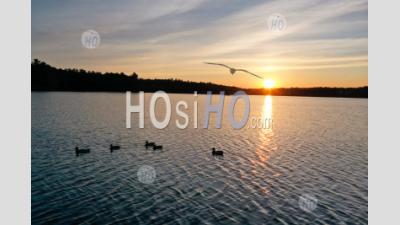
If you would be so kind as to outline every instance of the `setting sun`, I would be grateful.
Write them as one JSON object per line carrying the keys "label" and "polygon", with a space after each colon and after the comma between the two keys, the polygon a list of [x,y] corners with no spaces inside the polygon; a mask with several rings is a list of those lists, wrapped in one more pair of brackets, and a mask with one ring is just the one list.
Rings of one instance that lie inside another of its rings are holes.
{"label": "setting sun", "polygon": [[269,89],[274,87],[275,85],[275,81],[271,79],[268,79],[264,80],[263,84],[264,88],[265,88]]}

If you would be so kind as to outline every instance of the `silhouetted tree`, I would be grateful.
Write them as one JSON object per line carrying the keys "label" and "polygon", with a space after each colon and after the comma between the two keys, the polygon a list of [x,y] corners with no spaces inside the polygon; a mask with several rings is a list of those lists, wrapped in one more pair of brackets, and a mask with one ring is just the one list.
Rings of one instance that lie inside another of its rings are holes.
{"label": "silhouetted tree", "polygon": [[131,75],[131,79],[132,78],[137,80],[139,77],[137,73],[135,72],[134,71]]}

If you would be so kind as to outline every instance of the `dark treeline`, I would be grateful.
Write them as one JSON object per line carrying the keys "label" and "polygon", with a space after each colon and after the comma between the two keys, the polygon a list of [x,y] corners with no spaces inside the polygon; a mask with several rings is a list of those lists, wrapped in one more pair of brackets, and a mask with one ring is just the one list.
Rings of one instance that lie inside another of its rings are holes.
{"label": "dark treeline", "polygon": [[368,87],[346,88],[323,87],[301,88],[276,88],[270,91],[263,89],[247,89],[246,93],[252,95],[258,95],[262,94],[263,95],[268,94],[280,96],[298,96],[321,97],[339,97],[362,98],[368,98]]}
{"label": "dark treeline", "polygon": [[368,87],[352,88],[328,88],[324,87],[310,88],[276,88],[271,91],[264,89],[245,89],[236,87],[220,85],[211,83],[186,81],[175,79],[141,79],[138,74],[134,73],[130,75],[122,73],[103,73],[91,71],[87,71],[80,69],[62,69],[53,67],[39,60],[32,60],[31,69],[32,76],[31,91],[77,91],[122,92],[129,91],[136,92],[140,91],[151,92],[162,90],[168,93],[192,93],[196,91],[200,93],[224,91],[228,94],[232,94],[238,90],[244,90],[247,94],[260,95],[270,94],[275,95],[298,96],[344,97],[353,97],[368,98]]}

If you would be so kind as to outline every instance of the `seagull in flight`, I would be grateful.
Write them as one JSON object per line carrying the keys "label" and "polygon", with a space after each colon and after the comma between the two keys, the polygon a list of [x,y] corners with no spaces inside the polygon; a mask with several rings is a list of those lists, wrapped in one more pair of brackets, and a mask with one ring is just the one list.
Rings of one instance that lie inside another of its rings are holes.
{"label": "seagull in flight", "polygon": [[254,76],[261,79],[265,79],[264,78],[260,76],[248,71],[244,69],[238,69],[230,67],[224,64],[217,63],[207,62],[203,62],[206,64],[221,66],[228,68],[230,71],[231,75],[235,75],[233,74],[238,71],[240,72],[244,72]]}

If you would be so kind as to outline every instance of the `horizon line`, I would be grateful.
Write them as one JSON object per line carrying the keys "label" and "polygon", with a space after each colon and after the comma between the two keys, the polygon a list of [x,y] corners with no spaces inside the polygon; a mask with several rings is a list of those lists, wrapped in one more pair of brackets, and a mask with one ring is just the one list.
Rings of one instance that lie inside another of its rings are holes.
{"label": "horizon line", "polygon": [[[250,90],[263,89],[268,90],[265,88],[261,87],[255,88],[257,87],[240,87],[232,85],[228,85],[217,83],[216,83],[209,81],[202,81],[184,80],[180,78],[144,78],[139,76],[141,75],[134,71],[131,74],[131,75],[136,74],[138,75],[138,79],[145,80],[177,80],[186,82],[201,83],[208,83],[216,85],[241,89],[246,89]],[[36,59],[39,63],[43,63],[47,65],[56,69],[67,70],[78,70],[78,71],[82,70],[89,73],[98,73],[104,75],[109,74],[113,74],[124,75],[129,77],[130,75],[125,73],[126,72],[105,71],[105,72],[90,70],[80,68],[66,67],[57,67],[37,58],[35,58],[31,60],[31,67]],[[368,84],[364,85],[356,86],[279,86],[271,88],[272,89],[303,89],[324,88],[343,88],[347,89],[356,88],[363,88],[367,87],[368,89]]]}

